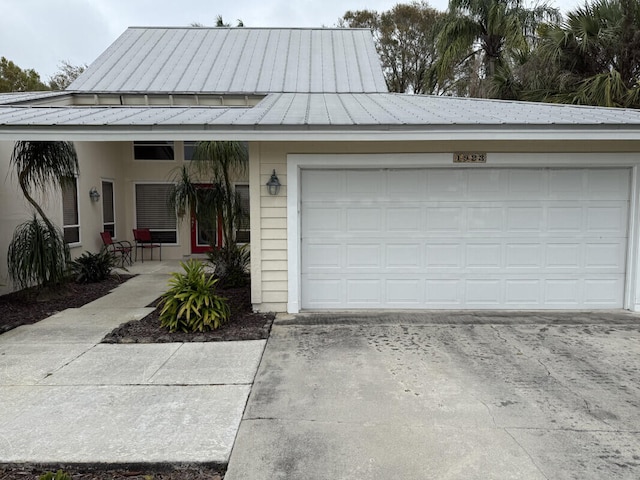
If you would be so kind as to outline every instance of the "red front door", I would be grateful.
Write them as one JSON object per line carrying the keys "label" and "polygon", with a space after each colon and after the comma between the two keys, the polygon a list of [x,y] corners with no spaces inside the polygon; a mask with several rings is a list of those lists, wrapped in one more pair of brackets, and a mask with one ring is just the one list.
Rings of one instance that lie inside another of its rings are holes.
{"label": "red front door", "polygon": [[[216,219],[212,219],[203,222],[199,222],[196,216],[196,211],[191,211],[191,253],[205,253],[211,250],[211,240],[213,240],[216,247],[220,246],[222,242],[222,232],[220,228],[220,222]],[[203,184],[197,187],[202,190],[204,196],[206,189],[210,189],[212,186]],[[202,205],[204,202],[198,202]],[[199,208],[205,208],[201,206]]]}

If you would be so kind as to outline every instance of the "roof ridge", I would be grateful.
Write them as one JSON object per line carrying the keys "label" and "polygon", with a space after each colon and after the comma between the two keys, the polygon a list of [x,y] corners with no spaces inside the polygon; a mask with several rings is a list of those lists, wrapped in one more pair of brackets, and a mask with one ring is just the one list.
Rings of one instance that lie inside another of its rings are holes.
{"label": "roof ridge", "polygon": [[227,27],[205,26],[146,26],[138,25],[136,26],[130,26],[126,29],[174,29],[197,30],[301,30],[342,31],[372,31],[368,28],[357,28],[351,27],[347,28],[335,27],[245,27]]}

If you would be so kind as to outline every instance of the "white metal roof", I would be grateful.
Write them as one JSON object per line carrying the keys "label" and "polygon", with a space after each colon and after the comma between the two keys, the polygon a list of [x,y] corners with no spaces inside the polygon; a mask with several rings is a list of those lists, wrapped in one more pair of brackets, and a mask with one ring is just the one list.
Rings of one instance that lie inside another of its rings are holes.
{"label": "white metal roof", "polygon": [[282,93],[269,95],[254,107],[156,106],[82,106],[0,105],[0,138],[58,137],[71,139],[130,138],[198,139],[289,140],[312,139],[332,140],[347,139],[389,140],[408,139],[439,140],[459,138],[490,139],[542,138],[565,139],[623,139],[640,140],[640,111],[634,110],[492,100],[398,94],[301,94]]}
{"label": "white metal roof", "polygon": [[0,105],[7,104],[14,104],[22,102],[29,102],[35,100],[67,95],[68,93],[64,91],[38,91],[34,92],[22,92],[0,93]]}
{"label": "white metal roof", "polygon": [[100,92],[245,93],[295,92],[386,92],[387,89],[371,32],[366,29],[322,29],[262,28],[130,27],[70,86],[69,90]]}
{"label": "white metal roof", "polygon": [[533,126],[538,125],[571,125],[575,126],[596,125],[640,126],[640,111],[636,110],[478,99],[385,93],[381,94],[303,94],[282,93],[269,95],[254,107],[154,106],[78,106],[52,107],[16,105],[0,107],[0,126],[107,126],[116,125],[143,126],[227,126],[244,127],[248,126],[281,128],[296,127],[333,127],[337,128],[367,126],[386,127],[416,127],[470,125],[476,126],[499,125]]}

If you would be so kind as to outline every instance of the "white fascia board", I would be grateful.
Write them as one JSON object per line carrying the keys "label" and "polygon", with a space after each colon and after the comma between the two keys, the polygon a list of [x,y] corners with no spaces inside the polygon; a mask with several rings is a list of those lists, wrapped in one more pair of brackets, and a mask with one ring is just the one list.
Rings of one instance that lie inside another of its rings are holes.
{"label": "white fascia board", "polygon": [[267,129],[250,126],[225,129],[213,128],[202,125],[190,127],[131,126],[130,128],[114,128],[110,126],[81,128],[58,126],[45,127],[23,126],[0,127],[0,140],[58,140],[81,141],[120,141],[169,139],[176,140],[227,140],[250,141],[368,141],[481,141],[485,140],[524,141],[537,141],[572,140],[576,141],[599,140],[640,140],[640,125],[636,128],[601,127],[597,128],[583,127],[567,129],[561,127],[521,129],[442,128],[423,130],[399,130],[382,128],[374,129],[364,126],[359,130],[351,128],[343,130],[282,129]]}

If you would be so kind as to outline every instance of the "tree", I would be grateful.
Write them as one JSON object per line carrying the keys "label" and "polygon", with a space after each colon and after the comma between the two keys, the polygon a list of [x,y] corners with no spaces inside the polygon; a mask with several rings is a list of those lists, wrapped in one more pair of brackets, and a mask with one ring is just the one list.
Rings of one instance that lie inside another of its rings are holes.
{"label": "tree", "polygon": [[[216,16],[216,27],[231,27],[230,23],[225,23],[221,15]],[[244,27],[244,24],[242,20],[238,19],[236,27]]]}
{"label": "tree", "polygon": [[447,19],[437,40],[440,57],[438,72],[440,77],[449,73],[454,65],[460,65],[475,57],[480,68],[476,73],[479,80],[479,89],[474,96],[487,96],[489,92],[489,80],[499,72],[509,68],[512,61],[519,56],[526,54],[535,43],[535,32],[539,24],[545,21],[558,21],[559,11],[543,4],[531,9],[525,8],[523,0],[450,0]]}
{"label": "tree", "polygon": [[87,66],[86,64],[82,65],[73,65],[68,61],[62,61],[58,66],[58,71],[49,79],[49,86],[51,90],[64,90],[81,74],[86,70]]}
{"label": "tree", "polygon": [[443,14],[432,8],[425,1],[395,5],[391,10],[380,13],[370,10],[347,11],[339,21],[338,25],[353,28],[368,28],[372,30],[383,68],[387,86],[392,92],[425,93],[434,93],[443,91],[444,86],[438,83],[434,71],[437,55],[435,41]]}
{"label": "tree", "polygon": [[566,20],[559,25],[546,28],[541,31],[540,57],[549,67],[545,73],[551,79],[543,83],[536,74],[525,77],[523,99],[613,107],[627,107],[640,108],[640,0],[596,0],[569,13]]}
{"label": "tree", "polygon": [[[211,233],[209,237],[211,249],[210,258],[215,265],[217,275],[221,277],[226,285],[230,286],[234,283],[242,283],[246,275],[245,268],[248,261],[248,252],[236,245],[235,230],[242,216],[249,213],[243,211],[239,196],[235,190],[232,181],[232,176],[245,173],[248,165],[248,153],[245,143],[230,141],[203,141],[196,145],[192,162],[187,166],[181,167],[175,176],[175,184],[169,202],[179,211],[191,210],[201,226]],[[215,228],[219,220],[223,239],[223,246],[215,246]],[[211,188],[199,188],[196,184],[203,182],[209,184]]]}
{"label": "tree", "polygon": [[37,91],[48,90],[48,87],[41,81],[38,73],[32,69],[22,69],[13,62],[4,57],[0,57],[0,92],[16,92]]}
{"label": "tree", "polygon": [[63,187],[78,173],[78,161],[75,149],[71,142],[41,142],[17,141],[14,147],[10,162],[16,172],[18,183],[26,199],[41,218],[39,219],[34,212],[32,219],[18,226],[9,245],[7,259],[9,275],[22,289],[34,284],[38,287],[54,286],[64,281],[69,255],[69,251],[61,231],[51,222],[33,196],[35,191],[45,192],[52,187]]}

